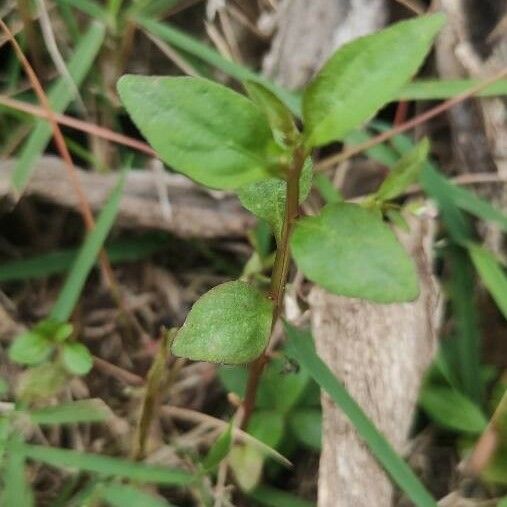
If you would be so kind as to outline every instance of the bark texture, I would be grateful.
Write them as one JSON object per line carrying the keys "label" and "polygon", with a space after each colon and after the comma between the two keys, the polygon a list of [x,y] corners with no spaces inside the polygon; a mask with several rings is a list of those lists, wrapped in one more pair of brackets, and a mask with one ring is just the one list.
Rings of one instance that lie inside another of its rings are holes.
{"label": "bark texture", "polygon": [[[417,264],[421,291],[418,299],[410,303],[383,305],[333,295],[318,287],[313,288],[310,295],[310,304],[312,312],[312,326],[319,354],[399,453],[405,450],[422,378],[433,357],[441,311],[439,290],[432,273],[433,220],[429,218],[412,220],[410,233],[403,236],[402,240]],[[328,396],[323,393],[323,449],[320,462],[318,507],[387,507],[392,504],[393,488],[390,480],[378,464],[351,424]]]}

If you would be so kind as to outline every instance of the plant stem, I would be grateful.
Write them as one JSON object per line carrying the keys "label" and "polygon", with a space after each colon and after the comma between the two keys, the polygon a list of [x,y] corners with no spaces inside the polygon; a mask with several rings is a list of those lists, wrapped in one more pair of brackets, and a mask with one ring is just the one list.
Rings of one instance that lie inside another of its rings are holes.
{"label": "plant stem", "polygon": [[[287,183],[285,211],[280,240],[277,245],[277,249],[271,279],[269,295],[273,302],[272,332],[282,311],[283,301],[291,257],[289,243],[291,233],[299,212],[299,180],[307,153],[303,147],[298,145],[294,150],[294,156],[287,175]],[[265,366],[268,361],[266,350],[250,364],[249,375],[243,406],[243,414],[241,422],[241,429],[246,428],[255,405],[256,395],[261,376]]]}

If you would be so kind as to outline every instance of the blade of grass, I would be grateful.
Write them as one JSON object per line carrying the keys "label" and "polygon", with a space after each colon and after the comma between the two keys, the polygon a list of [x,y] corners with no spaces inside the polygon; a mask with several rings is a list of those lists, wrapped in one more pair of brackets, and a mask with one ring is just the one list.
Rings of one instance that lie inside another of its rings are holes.
{"label": "blade of grass", "polygon": [[170,504],[164,499],[160,497],[156,497],[140,490],[132,486],[116,483],[111,483],[99,486],[99,497],[113,507],[124,507],[129,505],[143,507],[171,507],[172,504]]}
{"label": "blade of grass", "polygon": [[54,448],[23,443],[17,443],[15,451],[26,458],[44,463],[57,468],[72,468],[109,477],[120,477],[143,483],[148,483],[172,486],[183,486],[191,484],[194,478],[191,474],[183,470],[173,469],[167,467],[136,463],[123,459],[87,453],[83,453],[73,450]]}
{"label": "blade of grass", "polygon": [[3,477],[4,489],[2,493],[2,505],[7,506],[30,507],[34,506],[33,494],[27,480],[25,468],[25,456],[21,453],[17,452],[16,442],[12,441],[7,444],[7,453],[6,462],[3,471]]}
{"label": "blade of grass", "polygon": [[475,279],[473,269],[465,251],[460,246],[450,245],[445,251],[450,269],[449,294],[454,324],[454,336],[450,339],[454,341],[452,348],[443,349],[445,359],[448,365],[454,372],[453,376],[459,380],[459,387],[460,391],[478,405],[482,406],[483,384],[481,373],[481,335],[478,323],[479,318],[474,294],[475,286]]}
{"label": "blade of grass", "polygon": [[77,9],[86,14],[97,20],[106,20],[108,15],[106,9],[102,8],[98,3],[88,0],[56,0],[56,4],[61,4],[77,8]]}
{"label": "blade of grass", "polygon": [[248,496],[260,504],[269,507],[316,507],[313,503],[299,498],[285,491],[267,486],[260,486],[251,493]]}
{"label": "blade of grass", "polygon": [[[451,98],[464,92],[471,87],[479,84],[481,80],[475,79],[462,79],[460,80],[420,80],[410,83],[403,88],[398,97],[400,100],[434,100]],[[486,97],[507,95],[507,79],[502,79],[490,85],[477,94],[481,97]]]}
{"label": "blade of grass", "polygon": [[[0,264],[0,282],[8,282],[38,279],[67,271],[78,255],[80,249],[67,249],[29,258],[7,262]],[[120,240],[112,243],[104,249],[113,264],[138,261],[166,248],[169,243],[168,237],[157,233],[148,233],[137,238]]]}
{"label": "blade of grass", "polygon": [[60,290],[58,298],[50,314],[50,318],[63,322],[67,321],[70,317],[79,297],[89,273],[94,265],[97,257],[117,215],[124,185],[126,172],[123,172],[100,214],[95,226],[88,234],[82,246],[62,289]]}
{"label": "blade of grass", "polygon": [[[52,129],[46,121],[37,121],[33,131],[23,148],[12,175],[11,183],[18,192],[22,191],[29,178],[35,162],[41,154],[51,139]],[[104,25],[100,23],[93,23],[88,31],[82,38],[68,64],[69,73],[76,84],[80,85],[89,71],[104,40],[105,32]],[[61,112],[66,109],[74,97],[74,93],[66,78],[60,78],[48,94],[49,103],[55,112]]]}
{"label": "blade of grass", "polygon": [[361,408],[349,394],[340,381],[336,378],[328,367],[319,357],[315,351],[310,334],[286,324],[285,327],[288,337],[286,352],[289,357],[297,361],[328,394],[349,419],[370,450],[394,481],[418,507],[436,507],[437,503],[407,464],[394,450],[389,443],[377,429]]}
{"label": "blade of grass", "polygon": [[30,412],[30,419],[34,424],[43,425],[58,425],[80,423],[102,422],[108,419],[112,414],[110,408],[100,399],[91,399],[79,400],[46,407]]}
{"label": "blade of grass", "polygon": [[472,261],[484,284],[490,293],[505,318],[507,318],[507,277],[504,270],[497,260],[493,253],[478,244],[470,243],[467,248]]}

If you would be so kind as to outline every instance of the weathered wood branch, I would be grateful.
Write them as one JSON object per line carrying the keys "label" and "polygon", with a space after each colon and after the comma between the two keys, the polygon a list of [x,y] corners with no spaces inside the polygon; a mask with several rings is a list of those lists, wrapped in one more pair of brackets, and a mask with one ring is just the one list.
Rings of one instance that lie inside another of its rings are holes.
{"label": "weathered wood branch", "polygon": [[[216,199],[212,192],[207,192],[183,176],[146,170],[131,170],[128,174],[118,217],[118,224],[127,228],[155,229],[164,230],[185,238],[192,237],[208,238],[223,237],[241,237],[254,222],[253,217],[243,210],[235,197],[218,193]],[[36,197],[63,207],[78,210],[78,201],[68,179],[64,165],[60,159],[55,157],[45,156],[38,161],[36,169],[23,195]],[[104,174],[77,169],[80,182],[93,210],[97,211],[101,209],[117,180],[117,174]],[[14,160],[0,161],[0,199],[9,199],[16,203],[17,198],[10,185],[10,178],[14,165]]]}

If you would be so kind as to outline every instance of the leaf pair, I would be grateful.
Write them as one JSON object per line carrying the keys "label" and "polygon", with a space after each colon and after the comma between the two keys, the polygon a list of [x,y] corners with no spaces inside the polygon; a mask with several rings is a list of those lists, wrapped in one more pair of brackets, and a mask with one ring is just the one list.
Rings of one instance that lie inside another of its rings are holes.
{"label": "leaf pair", "polygon": [[[300,136],[288,107],[269,90],[257,82],[246,83],[246,88],[253,101],[233,91],[206,79],[183,77],[144,77],[131,75],[122,77],[118,84],[120,96],[132,118],[143,134],[165,162],[198,182],[213,188],[232,189],[277,175],[281,177],[280,166],[287,162],[285,147],[294,146]],[[417,70],[426,56],[434,37],[443,24],[444,16],[437,14],[398,23],[376,34],[360,38],[344,46],[331,57],[303,93],[304,144],[308,147],[316,147],[340,139],[371,117],[384,105],[395,98],[396,94]]]}
{"label": "leaf pair", "polygon": [[[366,121],[395,96],[420,66],[444,20],[442,15],[431,15],[399,23],[379,33],[358,39],[346,45],[333,55],[303,93],[303,131],[299,132],[289,109],[276,95],[259,83],[247,83],[245,87],[252,100],[206,79],[177,77],[173,78],[125,76],[117,84],[121,98],[137,126],[167,164],[198,182],[213,188],[237,190],[243,205],[270,224],[279,243],[286,203],[287,181],[291,174],[297,154],[309,155],[311,149],[340,139]],[[415,298],[418,290],[414,265],[378,214],[351,204],[337,203],[327,206],[319,216],[303,219],[296,225],[291,245],[296,262],[306,276],[334,293],[381,302],[397,302]],[[173,352],[191,359],[239,364],[251,361],[263,351],[268,342],[272,317],[272,303],[254,287],[242,282],[230,282],[211,290],[195,304],[173,344]],[[382,186],[377,197],[379,202],[395,197],[413,178],[415,172],[402,165]],[[300,179],[299,201],[305,200],[311,185],[311,170],[309,159]],[[414,157],[425,156],[427,146]]]}

